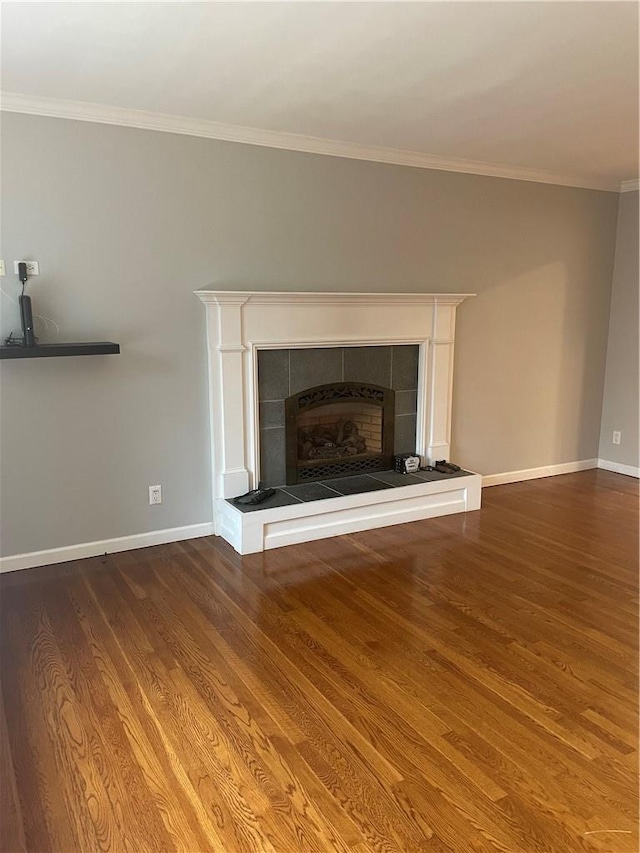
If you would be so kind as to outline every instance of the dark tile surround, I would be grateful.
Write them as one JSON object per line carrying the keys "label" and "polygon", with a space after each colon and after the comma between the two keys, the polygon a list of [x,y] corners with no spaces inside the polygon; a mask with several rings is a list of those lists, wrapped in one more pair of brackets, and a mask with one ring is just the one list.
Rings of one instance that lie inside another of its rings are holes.
{"label": "dark tile surround", "polygon": [[236,506],[231,498],[227,501],[242,513],[253,512],[279,507],[356,494],[415,485],[421,483],[469,476],[470,472],[462,470],[452,474],[422,471],[412,475],[405,475],[392,471],[377,472],[373,474],[369,474],[277,488],[275,494],[259,505],[251,506]]}
{"label": "dark tile surround", "polygon": [[258,351],[258,383],[261,455],[260,484],[276,487],[285,484],[285,425],[284,402],[288,396],[317,385],[346,381],[360,381],[390,387],[396,391],[395,406],[395,453],[415,452],[418,370],[418,345],[391,346],[262,350]]}

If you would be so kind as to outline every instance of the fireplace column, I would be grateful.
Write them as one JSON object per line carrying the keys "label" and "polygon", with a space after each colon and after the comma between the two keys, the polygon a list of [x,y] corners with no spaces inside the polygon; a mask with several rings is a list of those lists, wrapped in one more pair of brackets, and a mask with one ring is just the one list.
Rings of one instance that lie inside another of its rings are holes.
{"label": "fireplace column", "polygon": [[433,308],[431,336],[429,340],[426,383],[427,387],[427,440],[424,454],[430,465],[438,460],[450,458],[452,393],[453,389],[454,344],[456,304],[435,304]]}
{"label": "fireplace column", "polygon": [[245,398],[243,362],[246,347],[243,342],[242,331],[242,308],[248,300],[247,295],[230,292],[199,295],[207,307],[207,334],[209,357],[209,396],[212,437],[213,500],[237,496],[249,490],[250,477],[246,462],[245,431]]}

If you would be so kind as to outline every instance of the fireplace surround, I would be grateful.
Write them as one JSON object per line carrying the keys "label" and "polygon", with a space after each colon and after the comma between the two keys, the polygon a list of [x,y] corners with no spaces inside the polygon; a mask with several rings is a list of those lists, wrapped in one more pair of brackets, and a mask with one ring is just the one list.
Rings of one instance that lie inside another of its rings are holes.
{"label": "fireplace surround", "polygon": [[[359,386],[381,386],[393,392],[395,404],[385,415],[385,431],[390,444],[385,452],[387,467],[391,467],[390,454],[410,453],[416,451],[416,431],[419,349],[418,345],[395,346],[364,346],[282,349],[259,349],[257,353],[259,448],[259,479],[264,486],[277,487],[298,481],[291,472],[291,421],[287,419],[287,411],[298,394],[320,387],[331,387],[353,383]],[[382,412],[370,412],[371,421],[357,419],[358,405],[355,400],[348,408],[356,418],[355,423],[373,452],[381,453],[381,448],[374,447],[372,428],[382,427]],[[355,461],[353,466],[337,466],[336,475],[347,467],[363,470],[368,467]],[[316,421],[318,413],[313,409],[302,416],[306,422]],[[390,424],[391,420],[394,442],[390,442]],[[335,421],[330,412],[325,412],[323,416]],[[371,464],[370,468],[381,470],[383,466]],[[338,403],[334,413],[340,412]],[[350,413],[343,408],[343,415]]]}
{"label": "fireplace surround", "polygon": [[275,506],[249,513],[241,512],[228,500],[258,486],[260,474],[260,400],[258,390],[258,354],[265,351],[342,349],[367,353],[367,348],[416,346],[418,357],[418,385],[415,406],[415,449],[425,463],[449,457],[456,307],[470,294],[332,293],[197,291],[206,308],[211,436],[212,492],[214,530],[242,554],[354,531],[479,508],[481,477],[473,473],[451,480],[415,483],[399,488],[340,496],[333,500],[299,501],[295,506]]}

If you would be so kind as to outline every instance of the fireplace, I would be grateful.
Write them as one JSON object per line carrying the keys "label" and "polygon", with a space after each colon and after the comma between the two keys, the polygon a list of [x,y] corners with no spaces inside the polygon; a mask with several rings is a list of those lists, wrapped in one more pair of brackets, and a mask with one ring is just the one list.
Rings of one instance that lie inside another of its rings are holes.
{"label": "fireplace", "polygon": [[[391,457],[395,454],[416,452],[417,446],[417,423],[420,347],[414,343],[405,345],[336,346],[277,349],[258,348],[257,353],[257,374],[259,461],[258,481],[264,486],[276,487],[392,467]],[[349,425],[346,437],[339,427],[339,420],[355,425],[357,432]],[[299,461],[315,463],[298,466],[298,439],[302,440]],[[308,431],[319,426],[327,426],[325,437],[320,428]],[[366,451],[358,439],[364,439]],[[332,423],[337,431],[331,435]],[[298,427],[306,433],[299,436]],[[352,453],[359,445],[360,453]],[[363,406],[372,408],[360,412]]]}
{"label": "fireplace", "polygon": [[395,393],[392,389],[366,383],[346,382],[318,386],[290,396],[285,402],[286,484],[293,484],[388,469],[392,466],[394,443],[394,423]]}
{"label": "fireplace", "polygon": [[[424,463],[450,457],[451,411],[456,307],[470,294],[412,293],[241,292],[213,290],[196,292],[206,307],[210,408],[213,529],[243,555],[291,544],[480,508],[481,476],[465,471],[455,478],[401,475],[378,471],[305,483],[323,465],[341,465],[362,461],[369,465],[384,464],[394,453],[416,453]],[[240,510],[231,500],[261,483],[275,487],[273,499],[250,512]],[[296,455],[287,454],[286,421],[291,408],[295,415]],[[329,426],[325,443],[306,441],[313,426]],[[335,397],[355,385],[362,389],[360,396]],[[294,461],[296,484],[288,483],[287,462]],[[349,490],[353,480],[366,480],[372,488]],[[330,384],[332,399],[320,399]],[[377,389],[392,393],[378,400]],[[318,449],[324,446],[329,456],[324,459]],[[314,418],[329,419],[319,425]],[[273,369],[262,371],[268,361]]]}

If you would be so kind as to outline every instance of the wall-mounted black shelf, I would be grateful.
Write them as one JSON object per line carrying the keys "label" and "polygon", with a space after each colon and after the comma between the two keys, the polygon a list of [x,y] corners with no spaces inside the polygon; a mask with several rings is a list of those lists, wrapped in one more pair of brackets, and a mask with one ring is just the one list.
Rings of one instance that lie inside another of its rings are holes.
{"label": "wall-mounted black shelf", "polygon": [[0,346],[0,359],[39,358],[70,356],[114,354],[120,354],[120,345],[112,342],[82,342],[78,343],[58,343],[40,344],[33,346]]}

